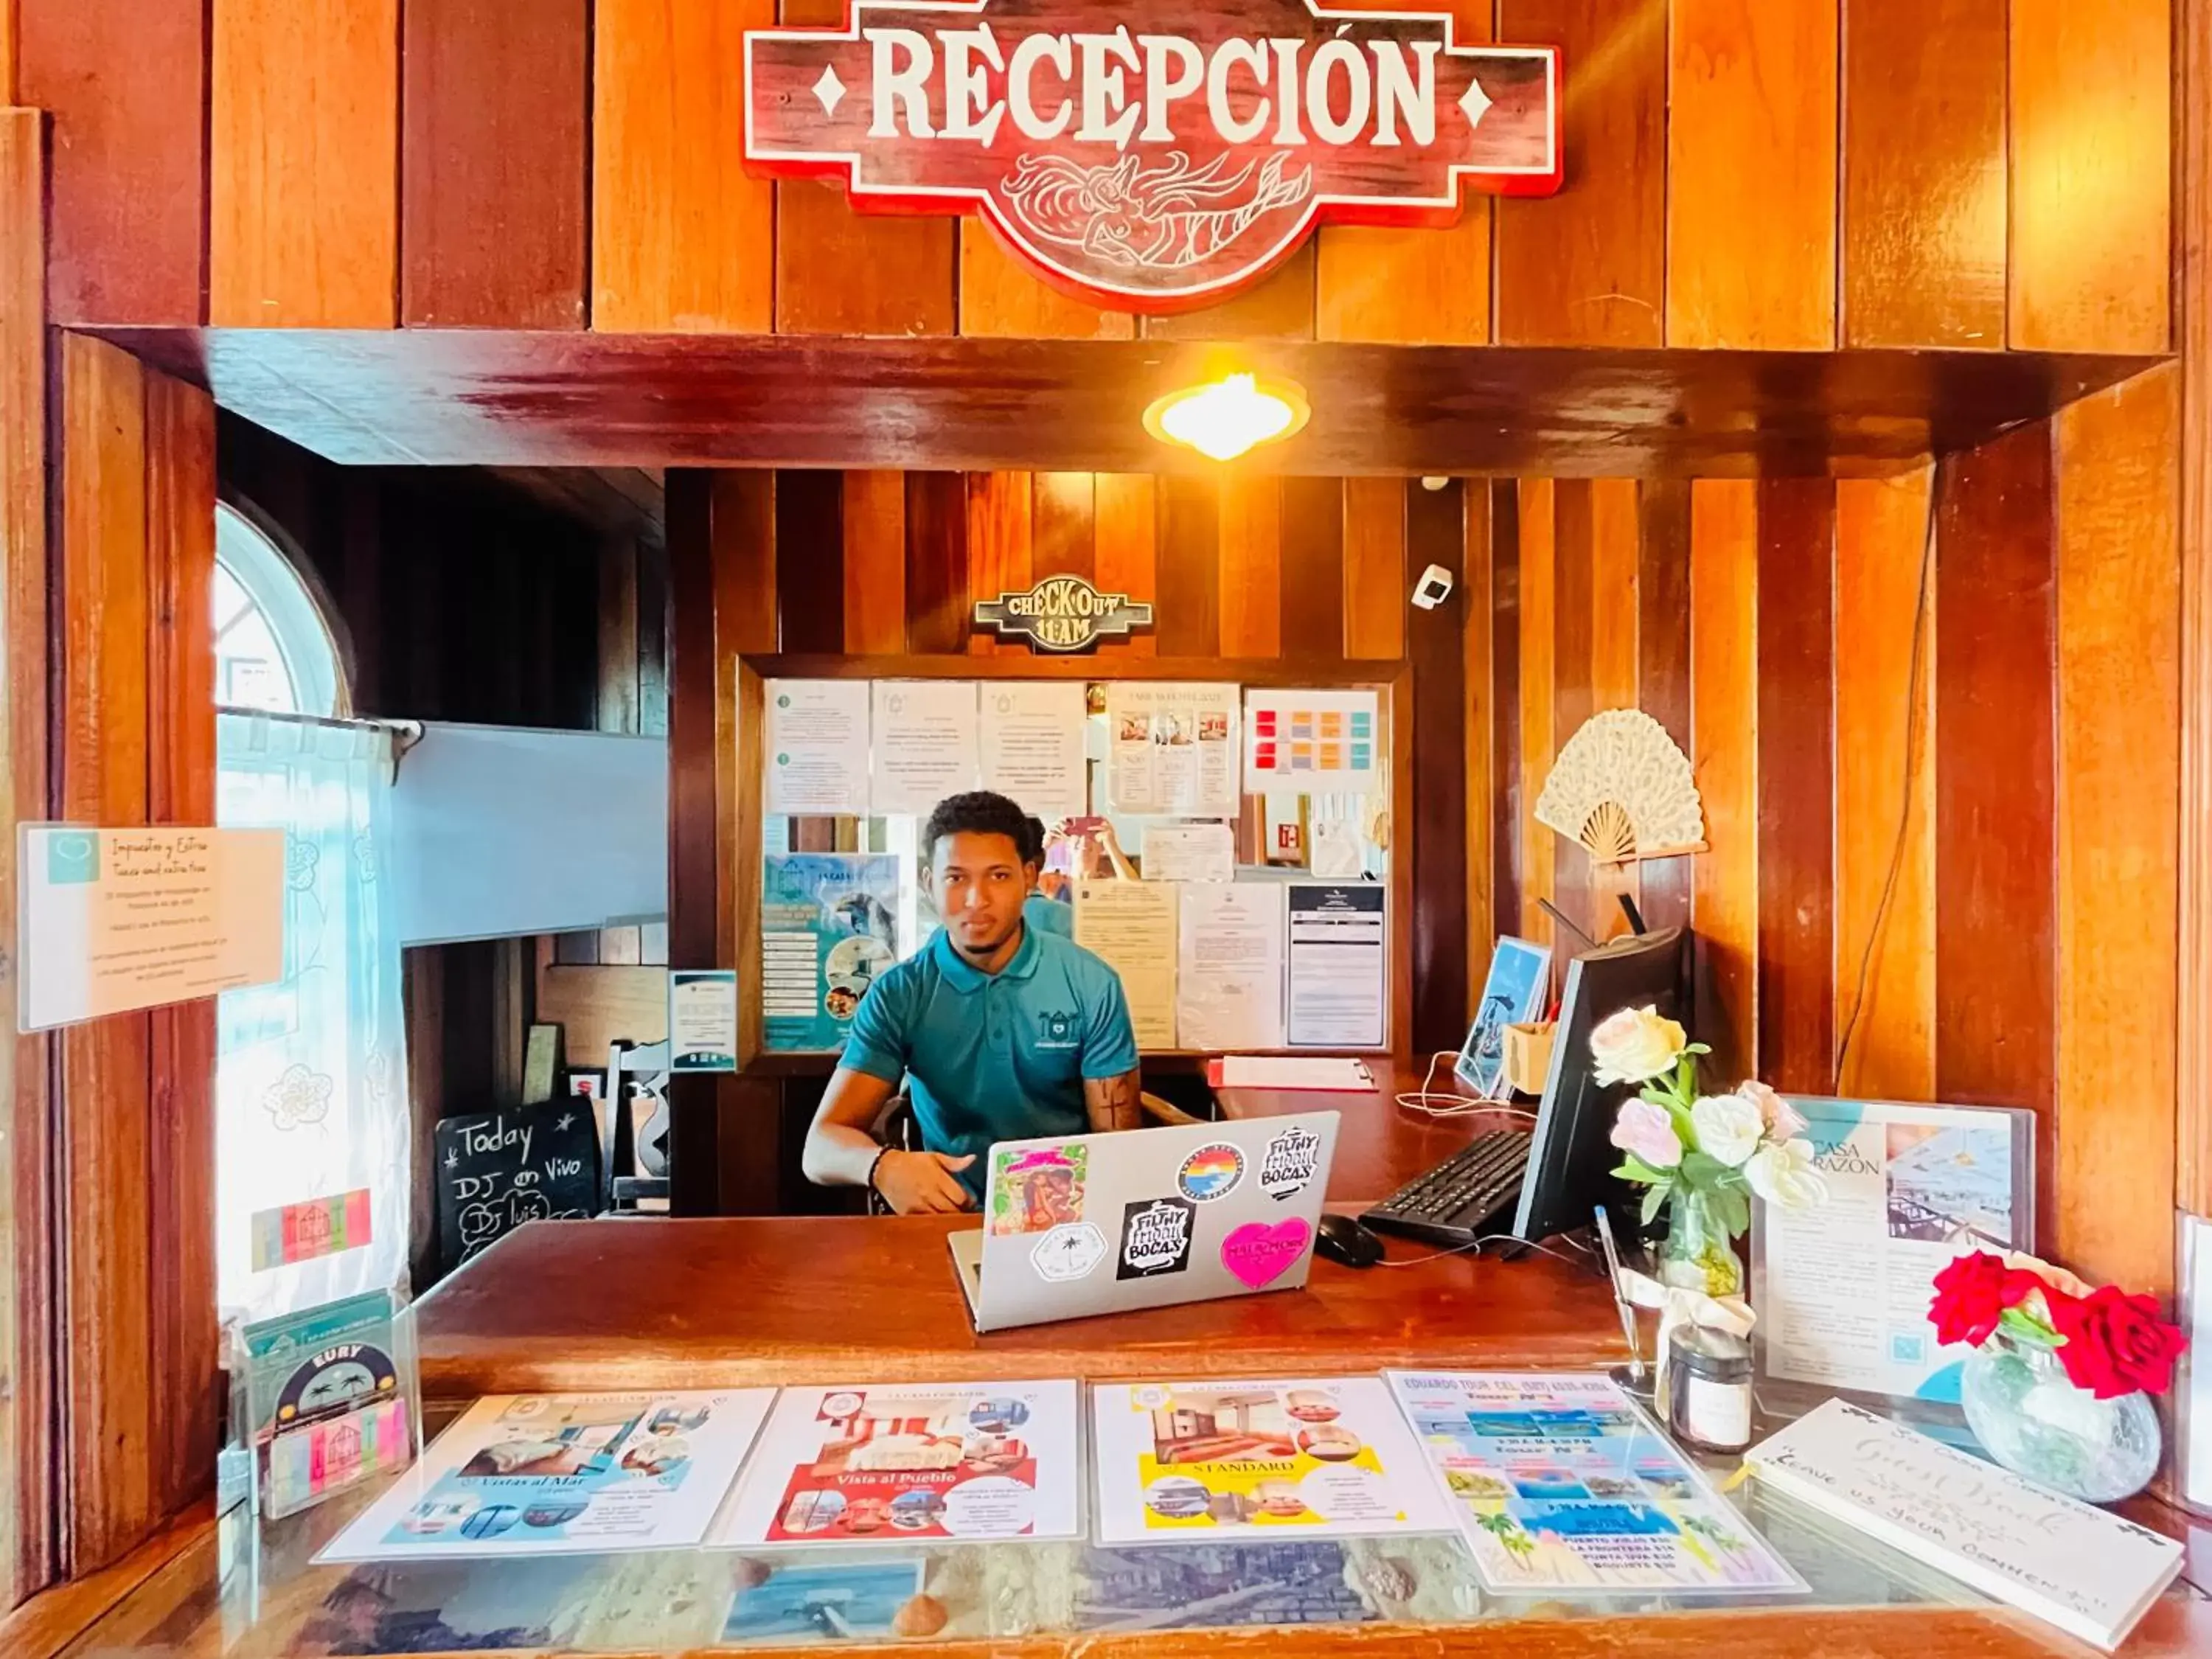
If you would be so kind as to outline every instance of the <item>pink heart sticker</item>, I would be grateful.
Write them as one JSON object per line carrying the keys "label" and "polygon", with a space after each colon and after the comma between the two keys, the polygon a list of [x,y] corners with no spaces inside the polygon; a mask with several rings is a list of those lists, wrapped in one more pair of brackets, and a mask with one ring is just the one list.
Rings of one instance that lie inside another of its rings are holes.
{"label": "pink heart sticker", "polygon": [[1248,1223],[1229,1232],[1220,1249],[1223,1264],[1246,1286],[1257,1289],[1277,1279],[1296,1264],[1311,1243],[1311,1227],[1304,1218],[1293,1218],[1277,1223]]}

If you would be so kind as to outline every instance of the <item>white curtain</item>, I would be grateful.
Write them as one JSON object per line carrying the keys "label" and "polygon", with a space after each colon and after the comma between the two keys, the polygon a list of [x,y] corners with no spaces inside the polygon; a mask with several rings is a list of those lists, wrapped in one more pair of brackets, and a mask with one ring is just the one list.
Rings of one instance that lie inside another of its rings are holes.
{"label": "white curtain", "polygon": [[[218,1295],[223,1313],[256,1320],[367,1291],[405,1286],[410,1205],[410,1129],[398,936],[386,870],[392,738],[384,727],[228,712],[218,715],[218,826],[283,829],[288,833],[284,978],[276,984],[223,994],[218,1011]],[[256,1265],[255,1218],[309,1200],[333,1199],[367,1189],[370,1243],[284,1266]]]}

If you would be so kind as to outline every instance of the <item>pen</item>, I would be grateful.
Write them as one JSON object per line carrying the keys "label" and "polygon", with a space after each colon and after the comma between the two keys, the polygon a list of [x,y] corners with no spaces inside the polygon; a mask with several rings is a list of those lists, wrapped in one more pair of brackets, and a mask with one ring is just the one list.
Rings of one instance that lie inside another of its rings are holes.
{"label": "pen", "polygon": [[1595,1211],[1596,1228],[1607,1263],[1622,1326],[1631,1355],[1631,1378],[1638,1384],[1644,1381],[1644,1370],[1634,1308],[1624,1294],[1621,1266],[1606,1207],[1599,1205]]}

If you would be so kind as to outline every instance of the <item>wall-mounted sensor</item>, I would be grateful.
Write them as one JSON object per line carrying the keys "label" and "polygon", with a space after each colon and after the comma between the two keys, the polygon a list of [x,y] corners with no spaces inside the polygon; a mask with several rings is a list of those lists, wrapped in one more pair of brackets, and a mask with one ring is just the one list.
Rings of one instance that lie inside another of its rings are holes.
{"label": "wall-mounted sensor", "polygon": [[1420,478],[1421,488],[1431,493],[1437,493],[1447,488],[1450,481],[1449,477],[1440,475],[1426,475]]}
{"label": "wall-mounted sensor", "polygon": [[1413,586],[1412,602],[1417,609],[1433,610],[1451,595],[1454,586],[1452,574],[1439,565],[1431,564],[1421,574]]}

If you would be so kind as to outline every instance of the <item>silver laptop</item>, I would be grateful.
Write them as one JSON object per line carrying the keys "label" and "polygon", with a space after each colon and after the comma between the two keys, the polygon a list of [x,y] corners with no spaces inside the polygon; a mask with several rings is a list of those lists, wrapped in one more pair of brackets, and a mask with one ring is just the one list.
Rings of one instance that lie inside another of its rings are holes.
{"label": "silver laptop", "polygon": [[1338,1129],[1339,1113],[1322,1113],[1006,1143],[990,1148],[982,1228],[951,1235],[951,1251],[976,1329],[985,1331],[1226,1297],[1302,1288],[1305,1285]]}

